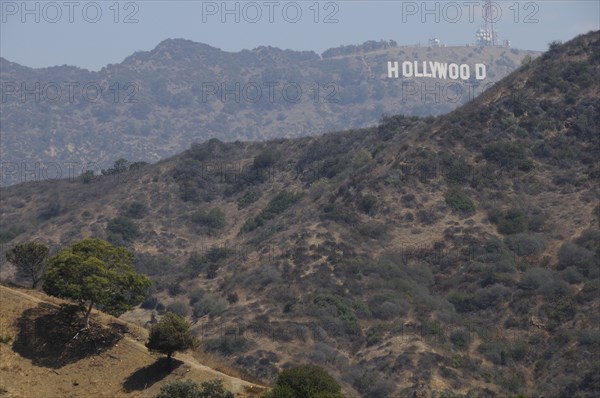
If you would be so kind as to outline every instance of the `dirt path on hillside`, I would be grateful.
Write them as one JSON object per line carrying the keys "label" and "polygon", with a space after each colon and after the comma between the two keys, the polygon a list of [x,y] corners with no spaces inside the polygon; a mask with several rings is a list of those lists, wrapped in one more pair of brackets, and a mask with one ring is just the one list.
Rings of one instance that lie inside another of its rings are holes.
{"label": "dirt path on hillside", "polygon": [[[226,374],[211,368],[198,362],[192,355],[185,353],[177,353],[176,359],[182,362],[190,368],[197,370],[206,375],[212,379],[221,379],[227,387],[235,393],[248,394],[248,393],[264,391],[265,387]],[[110,322],[115,322],[121,324],[126,325],[129,330],[142,336],[137,337],[134,335],[124,335],[119,344],[149,357],[153,362],[156,358],[147,349],[141,340],[145,340],[144,329],[138,326],[94,310],[94,314],[98,316],[103,324]],[[56,302],[47,301],[21,290],[0,285],[0,306],[3,301],[2,296],[17,296],[37,304],[43,303],[56,305]]]}

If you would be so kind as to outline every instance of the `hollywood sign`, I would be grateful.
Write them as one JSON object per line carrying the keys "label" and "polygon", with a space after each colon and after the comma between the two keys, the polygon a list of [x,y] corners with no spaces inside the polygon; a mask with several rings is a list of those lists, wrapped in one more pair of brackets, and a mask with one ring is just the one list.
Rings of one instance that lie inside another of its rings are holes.
{"label": "hollywood sign", "polygon": [[[472,75],[471,67],[467,64],[446,63],[427,61],[404,61],[401,65],[396,61],[394,62],[388,61],[388,78],[400,78],[400,74],[404,78],[420,78],[418,77],[456,80],[470,80]],[[475,64],[475,76],[476,80],[483,80],[487,77],[486,65],[481,63]]]}

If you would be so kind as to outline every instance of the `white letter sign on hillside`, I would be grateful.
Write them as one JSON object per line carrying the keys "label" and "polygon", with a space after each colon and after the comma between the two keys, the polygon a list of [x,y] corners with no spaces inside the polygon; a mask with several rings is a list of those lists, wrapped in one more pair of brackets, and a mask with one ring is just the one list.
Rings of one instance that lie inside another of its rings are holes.
{"label": "white letter sign on hillside", "polygon": [[[434,61],[406,61],[402,62],[401,67],[397,61],[388,61],[388,78],[415,78],[424,77],[440,79],[461,80],[469,81],[472,75],[471,67],[467,64],[445,63]],[[475,80],[485,80],[487,76],[486,64],[477,63],[475,66]]]}

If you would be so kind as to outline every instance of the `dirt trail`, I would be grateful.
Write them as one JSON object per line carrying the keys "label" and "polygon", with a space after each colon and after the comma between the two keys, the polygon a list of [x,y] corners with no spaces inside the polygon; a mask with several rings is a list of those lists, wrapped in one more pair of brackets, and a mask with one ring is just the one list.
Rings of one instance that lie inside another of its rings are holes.
{"label": "dirt trail", "polygon": [[[246,393],[252,391],[262,391],[265,387],[226,374],[211,368],[198,362],[192,355],[185,353],[177,353],[176,358],[192,369],[195,369],[205,374],[212,379],[221,379],[227,387],[235,393]],[[6,286],[0,285],[0,305],[2,305],[3,297],[10,295],[19,297],[30,301],[37,304],[42,303],[55,304],[21,290],[11,288]],[[155,359],[142,342],[129,335],[124,335],[119,344],[148,356],[150,358]],[[126,325],[130,331],[139,332],[145,330],[137,325],[132,324],[97,311],[93,312],[99,316],[103,324],[107,321],[111,321]]]}

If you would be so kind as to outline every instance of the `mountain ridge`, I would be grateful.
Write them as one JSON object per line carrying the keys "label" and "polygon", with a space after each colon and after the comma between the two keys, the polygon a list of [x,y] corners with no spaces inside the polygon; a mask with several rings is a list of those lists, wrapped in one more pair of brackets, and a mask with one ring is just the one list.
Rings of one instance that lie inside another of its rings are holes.
{"label": "mountain ridge", "polygon": [[[1,116],[3,141],[0,156],[17,169],[17,179],[2,178],[2,185],[23,181],[21,163],[28,169],[57,163],[65,170],[67,163],[76,162],[80,171],[89,162],[105,169],[120,157],[136,161],[155,161],[183,150],[192,140],[205,141],[213,137],[228,141],[294,137],[375,125],[382,114],[404,113],[408,115],[442,114],[466,102],[485,87],[516,68],[526,55],[536,56],[534,52],[494,48],[428,48],[392,47],[324,58],[313,52],[301,52],[263,47],[231,54],[193,41],[164,41],[152,51],[135,53],[119,64],[112,64],[97,72],[66,66],[37,69],[23,67],[4,59],[0,60],[3,109]],[[483,62],[489,65],[488,76],[477,89],[449,81],[426,79],[422,80],[387,79],[387,60],[436,58],[470,63]],[[440,88],[438,94],[423,97],[426,88],[422,84]],[[43,172],[38,172],[35,179],[43,179]]]}

